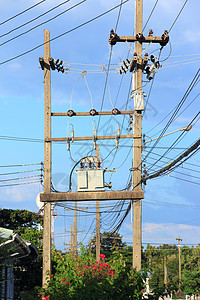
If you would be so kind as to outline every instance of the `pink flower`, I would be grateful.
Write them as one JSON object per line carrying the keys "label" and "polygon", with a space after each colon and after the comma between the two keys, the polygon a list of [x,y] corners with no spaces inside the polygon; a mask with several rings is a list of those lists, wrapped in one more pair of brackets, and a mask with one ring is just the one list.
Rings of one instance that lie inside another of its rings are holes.
{"label": "pink flower", "polygon": [[62,279],[63,282],[67,280],[66,279]]}
{"label": "pink flower", "polygon": [[100,254],[99,256],[103,261],[105,257],[105,255],[104,254]]}
{"label": "pink flower", "polygon": [[76,268],[79,266],[75,265]]}
{"label": "pink flower", "polygon": [[141,290],[142,293],[145,293],[143,292],[145,291]]}
{"label": "pink flower", "polygon": [[86,267],[84,268],[88,269],[90,267],[86,265]]}
{"label": "pink flower", "polygon": [[75,254],[74,257],[75,258],[78,256]]}
{"label": "pink flower", "polygon": [[67,281],[64,283],[67,285],[69,285],[69,282]]}

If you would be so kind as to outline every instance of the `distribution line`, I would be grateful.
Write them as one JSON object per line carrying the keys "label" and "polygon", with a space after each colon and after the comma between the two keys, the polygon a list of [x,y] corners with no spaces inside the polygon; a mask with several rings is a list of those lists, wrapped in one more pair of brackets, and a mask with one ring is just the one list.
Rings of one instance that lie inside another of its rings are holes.
{"label": "distribution line", "polygon": [[183,10],[185,6],[188,1],[189,0],[186,0],[183,5],[178,14],[173,23],[168,31],[169,33],[171,31],[179,17]]}
{"label": "distribution line", "polygon": [[40,163],[26,164],[22,164],[8,165],[1,165],[0,167],[6,168],[7,167],[17,167],[26,166],[39,165],[43,165],[43,164],[41,161]]}
{"label": "distribution line", "polygon": [[[128,2],[130,0],[126,0],[121,4],[117,5],[106,11],[87,21],[71,29],[66,31],[59,35],[53,38],[46,42],[47,43],[54,41],[59,38],[76,30],[98,19],[114,10],[119,7],[119,6],[124,4]],[[44,46],[44,43],[42,43],[20,54],[13,57],[2,62],[0,62],[0,65],[2,65],[23,56],[32,52],[39,48]]]}
{"label": "distribution line", "polygon": [[143,28],[143,33],[144,31],[144,30],[146,27],[155,9],[158,3],[158,0],[156,0],[155,4],[154,5],[148,18]]}
{"label": "distribution line", "polygon": [[[174,171],[174,169],[170,170],[170,172],[167,174],[169,175],[170,174],[171,177],[171,171],[172,171],[175,173],[180,174],[185,176],[189,176],[191,178],[199,179],[200,181],[200,177],[195,176],[190,174],[182,173],[184,172]],[[158,159],[154,158],[148,157],[153,160],[157,160]],[[192,169],[188,169],[191,171],[189,172],[195,172],[195,170],[193,171]],[[165,164],[166,166],[166,161]],[[177,167],[179,167],[178,165]]]}
{"label": "distribution line", "polygon": [[70,1],[71,0],[66,0],[68,1],[65,1],[49,10],[46,12],[36,17],[21,25],[1,35],[0,34],[0,38],[1,38],[21,28],[29,24],[45,15],[50,12],[62,5]]}
{"label": "distribution line", "polygon": [[29,178],[27,179],[32,178],[42,177],[40,176],[42,175],[31,175],[33,176],[28,176],[16,178],[13,178],[0,180],[0,182],[14,181],[17,180],[23,180]]}
{"label": "distribution line", "polygon": [[[57,18],[65,13],[78,6],[86,1],[87,0],[84,0],[71,7],[67,9],[53,17],[48,20],[41,23],[31,28],[26,31],[25,31],[14,37],[0,44],[0,46],[2,46],[24,35],[41,26]],[[67,0],[67,2],[69,1],[71,0]]]}
{"label": "distribution line", "polygon": [[155,142],[154,144],[145,157],[144,160],[146,160],[148,156],[154,148],[159,142],[162,137],[162,135],[164,135],[166,131],[174,120],[176,116],[186,100],[193,89],[200,76],[200,69],[198,69],[198,70],[191,82],[184,95],[179,103],[176,108],[171,117],[165,126],[161,133],[159,137]]}
{"label": "distribution line", "polygon": [[46,1],[47,0],[43,0],[30,7],[19,13],[15,15],[0,23],[0,25],[2,25],[19,16],[32,9],[33,8]]}
{"label": "distribution line", "polygon": [[26,173],[34,172],[44,170],[42,169],[36,169],[32,170],[20,171],[17,172],[3,173],[0,174],[0,176],[13,175],[17,174]]}
{"label": "distribution line", "polygon": [[34,181],[22,183],[10,184],[4,185],[0,185],[0,187],[4,187],[17,186],[30,184],[37,183],[41,183],[40,179],[39,181]]}
{"label": "distribution line", "polygon": [[[186,135],[186,133],[187,135],[189,131],[183,131],[179,136],[173,143],[164,153],[157,161],[154,165],[165,155],[172,150],[171,146],[172,147],[177,144],[178,140],[180,140],[180,138]],[[192,125],[192,124],[197,117],[200,113],[200,110],[193,119],[188,126]],[[191,149],[193,147],[192,145]],[[187,153],[187,152],[188,151],[184,152]]]}
{"label": "distribution line", "polygon": [[[174,121],[182,115],[185,110],[186,112],[186,110],[200,95],[200,93],[198,93],[188,105],[175,117]],[[175,112],[175,109],[179,106],[177,106],[169,112],[162,120],[147,132],[148,133],[150,132],[162,123],[174,110]],[[158,132],[151,137],[158,136],[159,133],[160,135],[160,131]]]}
{"label": "distribution line", "polygon": [[[196,170],[182,166],[183,171],[184,170],[187,170],[193,172],[195,172],[199,174],[199,170]],[[161,161],[161,162],[165,163],[166,166],[166,163],[169,163],[169,161],[172,161],[172,158],[166,157],[167,156],[163,157],[167,160],[167,162]],[[150,154],[155,155],[160,157],[163,155],[159,154],[153,152]],[[150,159],[157,160],[156,158],[151,158],[153,157],[149,156]],[[200,166],[196,165],[193,166],[198,167],[200,167]],[[189,165],[191,164],[187,163],[185,163]]]}

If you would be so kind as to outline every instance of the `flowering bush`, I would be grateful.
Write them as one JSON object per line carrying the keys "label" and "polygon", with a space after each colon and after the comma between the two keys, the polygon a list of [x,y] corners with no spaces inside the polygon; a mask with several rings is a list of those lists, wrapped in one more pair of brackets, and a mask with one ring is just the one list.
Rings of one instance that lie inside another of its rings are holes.
{"label": "flowering bush", "polygon": [[82,249],[82,256],[75,256],[70,254],[64,255],[54,249],[52,257],[54,262],[53,267],[53,275],[51,275],[47,287],[41,291],[41,294],[45,296],[47,300],[78,299],[116,299],[128,299],[141,300],[145,286],[144,282],[145,278],[145,274],[138,273],[131,267],[126,266],[122,256],[119,256],[114,260],[107,263],[105,255],[101,254],[98,262],[89,254],[84,253],[86,252]]}

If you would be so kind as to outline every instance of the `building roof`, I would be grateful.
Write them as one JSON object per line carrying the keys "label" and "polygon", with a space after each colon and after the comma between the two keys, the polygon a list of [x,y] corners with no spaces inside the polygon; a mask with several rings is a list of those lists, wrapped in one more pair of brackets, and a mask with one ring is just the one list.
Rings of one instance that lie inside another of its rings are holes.
{"label": "building roof", "polygon": [[5,228],[0,227],[0,261],[21,259],[21,258],[25,257],[30,256],[34,259],[37,257],[38,253],[37,249],[34,244],[29,241],[24,240],[16,233],[12,230]]}

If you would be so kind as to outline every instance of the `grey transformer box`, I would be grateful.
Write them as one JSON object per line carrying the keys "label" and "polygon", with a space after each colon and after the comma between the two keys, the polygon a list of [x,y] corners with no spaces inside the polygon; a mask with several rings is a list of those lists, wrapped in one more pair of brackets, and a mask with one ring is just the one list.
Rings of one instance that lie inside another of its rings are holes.
{"label": "grey transformer box", "polygon": [[82,160],[81,164],[81,168],[80,168],[76,170],[77,176],[77,190],[78,192],[91,191],[91,192],[98,191],[105,191],[105,187],[109,187],[110,188],[112,187],[111,183],[105,185],[105,181],[104,176],[105,172],[116,172],[113,170],[109,170],[102,168],[101,169],[100,163],[101,165],[102,160],[101,158],[93,157],[92,156]]}

